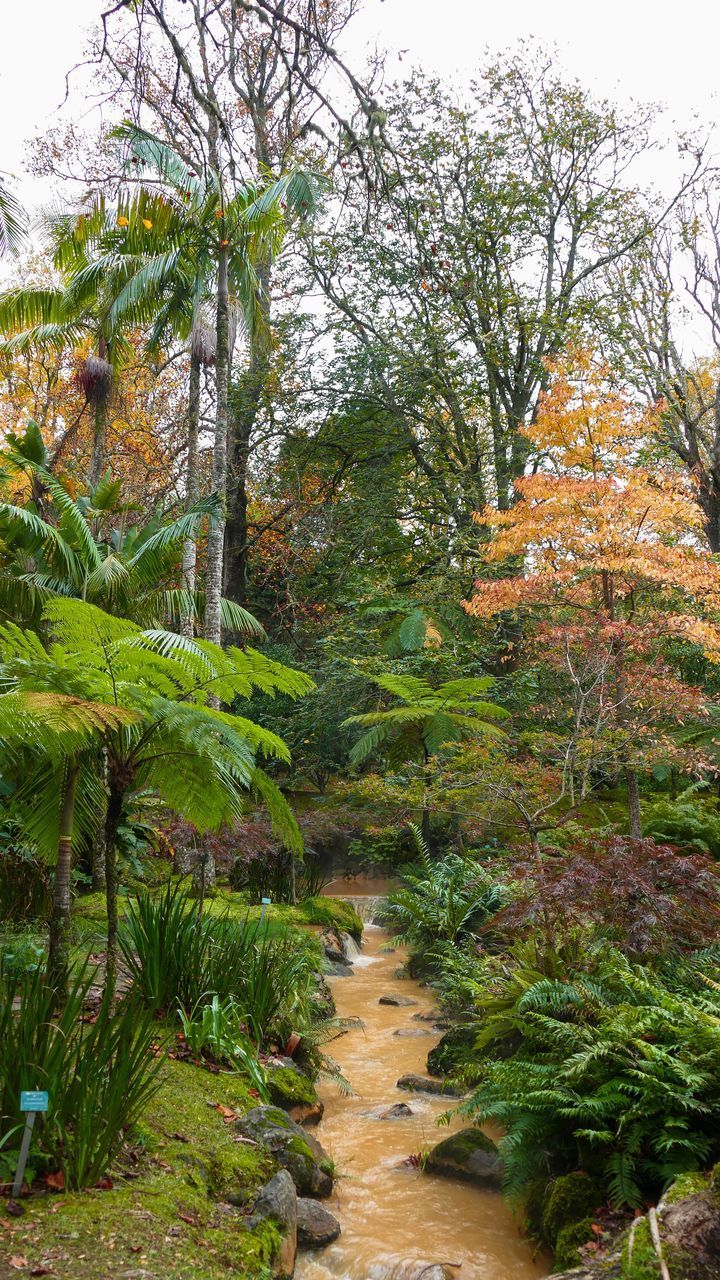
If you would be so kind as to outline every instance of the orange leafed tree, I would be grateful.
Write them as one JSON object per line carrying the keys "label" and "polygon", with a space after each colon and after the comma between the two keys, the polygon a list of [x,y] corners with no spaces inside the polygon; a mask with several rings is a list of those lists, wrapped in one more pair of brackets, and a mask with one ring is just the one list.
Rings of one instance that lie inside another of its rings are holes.
{"label": "orange leafed tree", "polygon": [[507,512],[488,507],[474,518],[490,534],[482,552],[488,565],[506,565],[520,571],[477,583],[466,610],[479,619],[510,612],[543,621],[549,658],[561,656],[572,680],[577,678],[578,655],[606,655],[607,680],[599,687],[627,780],[632,835],[641,835],[636,771],[651,728],[674,704],[679,719],[696,696],[673,678],[662,641],[680,636],[700,644],[709,658],[720,662],[720,568],[700,545],[702,514],[690,483],[669,466],[643,465],[643,454],[657,429],[657,413],[640,408],[613,386],[610,369],[589,352],[574,350],[551,366],[551,383],[534,422],[524,429],[538,461],[535,472],[516,481],[517,503]]}

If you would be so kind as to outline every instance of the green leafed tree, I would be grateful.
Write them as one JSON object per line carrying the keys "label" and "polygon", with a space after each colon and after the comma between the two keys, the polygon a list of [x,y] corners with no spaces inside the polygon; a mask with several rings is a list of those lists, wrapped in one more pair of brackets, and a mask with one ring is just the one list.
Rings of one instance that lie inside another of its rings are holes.
{"label": "green leafed tree", "polygon": [[[383,755],[391,769],[411,760],[426,765],[445,743],[468,740],[475,737],[498,738],[504,735],[498,723],[509,715],[504,708],[486,699],[485,695],[494,683],[492,677],[469,677],[446,681],[435,687],[420,677],[387,673],[372,677],[379,688],[396,699],[398,704],[349,717],[343,724],[361,726],[365,731],[352,748],[350,756],[352,764],[361,765],[373,755]],[[423,810],[423,837],[427,842],[429,834],[429,811],[426,804]]]}
{"label": "green leafed tree", "polygon": [[288,847],[301,852],[302,842],[298,826],[280,791],[265,774],[259,762],[263,757],[290,759],[282,738],[241,716],[216,710],[208,704],[214,698],[227,705],[250,697],[254,691],[300,696],[313,688],[311,679],[250,649],[227,649],[160,630],[146,630],[81,601],[59,599],[49,602],[42,618],[48,641],[11,623],[0,629],[1,674],[6,693],[0,697],[0,724],[9,720],[19,697],[64,698],[53,713],[62,729],[66,713],[68,734],[77,720],[79,733],[87,720],[94,726],[93,750],[63,749],[61,738],[52,754],[40,737],[29,768],[26,762],[12,804],[30,837],[49,855],[58,847],[59,824],[64,852],[69,854],[79,787],[88,798],[85,820],[103,827],[108,925],[107,983],[111,989],[115,981],[117,926],[116,839],[128,795],[135,790],[153,790],[168,807],[202,831],[215,830],[240,818],[247,795],[253,791],[269,810],[276,831]]}

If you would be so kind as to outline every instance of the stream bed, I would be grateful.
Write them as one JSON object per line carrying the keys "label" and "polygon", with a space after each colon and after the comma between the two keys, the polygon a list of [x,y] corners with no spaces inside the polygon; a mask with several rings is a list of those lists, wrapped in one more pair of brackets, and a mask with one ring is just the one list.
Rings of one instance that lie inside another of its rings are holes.
{"label": "stream bed", "polygon": [[[366,924],[362,952],[354,958],[354,976],[330,979],[339,1017],[359,1017],[365,1025],[333,1041],[328,1050],[355,1091],[345,1097],[335,1085],[321,1082],[319,1091],[326,1111],[316,1134],[338,1167],[339,1178],[327,1206],[342,1224],[342,1236],[324,1252],[299,1254],[296,1280],[386,1280],[422,1274],[423,1264],[452,1264],[446,1274],[461,1280],[531,1280],[548,1275],[548,1265],[534,1253],[500,1195],[462,1182],[423,1174],[403,1163],[409,1155],[420,1153],[468,1122],[460,1119],[438,1130],[436,1120],[453,1103],[451,1099],[397,1090],[396,1079],[407,1073],[426,1075],[426,1055],[439,1038],[437,1029],[412,1017],[434,1008],[430,992],[412,980],[398,976],[404,953],[382,950],[392,942],[385,930]],[[398,1119],[381,1119],[380,1114],[399,1101],[410,1105],[413,1115]],[[379,1005],[379,998],[385,994],[408,996],[418,1003],[405,1007]],[[406,1272],[403,1263],[419,1264]]]}

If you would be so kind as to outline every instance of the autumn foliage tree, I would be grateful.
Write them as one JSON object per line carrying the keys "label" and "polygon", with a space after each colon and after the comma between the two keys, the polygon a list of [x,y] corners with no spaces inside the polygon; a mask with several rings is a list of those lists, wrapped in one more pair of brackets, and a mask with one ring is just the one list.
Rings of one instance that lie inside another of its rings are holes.
{"label": "autumn foliage tree", "polygon": [[523,620],[523,636],[540,635],[546,660],[563,669],[575,712],[565,768],[571,800],[577,770],[586,776],[595,755],[611,756],[626,778],[631,835],[641,836],[637,772],[651,763],[661,744],[664,758],[673,750],[672,732],[678,721],[702,711],[699,691],[680,684],[668,660],[668,640],[680,636],[700,644],[711,659],[720,659],[720,637],[714,623],[720,601],[720,569],[699,543],[702,515],[692,485],[670,466],[643,466],[643,448],[656,431],[659,412],[641,408],[613,385],[609,368],[587,351],[573,351],[552,365],[550,388],[541,400],[538,416],[524,431],[537,462],[534,471],[515,482],[516,502],[507,512],[488,506],[475,520],[488,534],[482,551],[490,576],[478,582],[466,610],[478,619],[510,614]]}

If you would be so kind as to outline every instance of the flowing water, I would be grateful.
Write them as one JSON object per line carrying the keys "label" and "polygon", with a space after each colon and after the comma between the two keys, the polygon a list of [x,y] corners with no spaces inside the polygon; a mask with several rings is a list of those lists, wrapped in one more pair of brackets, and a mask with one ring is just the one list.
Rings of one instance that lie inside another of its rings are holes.
{"label": "flowing water", "polygon": [[[339,1016],[361,1018],[365,1025],[334,1041],[329,1050],[353,1087],[354,1095],[346,1098],[333,1084],[320,1087],[326,1114],[316,1134],[338,1166],[340,1176],[327,1206],[342,1223],[340,1240],[321,1252],[300,1255],[296,1272],[297,1280],[392,1280],[420,1276],[431,1263],[453,1264],[445,1274],[458,1280],[532,1280],[547,1275],[548,1267],[534,1256],[501,1196],[458,1181],[428,1176],[402,1162],[463,1125],[461,1120],[439,1130],[435,1122],[453,1100],[397,1090],[395,1081],[405,1073],[426,1074],[426,1055],[440,1037],[435,1027],[412,1017],[432,1009],[431,993],[414,982],[397,976],[403,953],[381,950],[392,941],[383,929],[366,925],[362,952],[353,958],[354,976],[331,980]],[[413,1115],[400,1119],[380,1119],[381,1112],[401,1100],[412,1108]],[[409,995],[418,1004],[404,1008],[378,1004],[383,994]]]}

